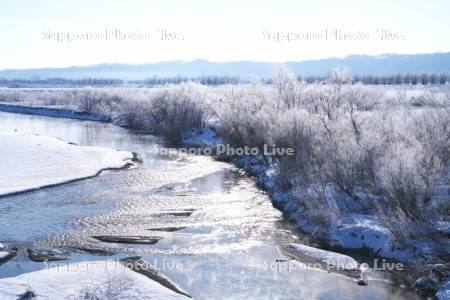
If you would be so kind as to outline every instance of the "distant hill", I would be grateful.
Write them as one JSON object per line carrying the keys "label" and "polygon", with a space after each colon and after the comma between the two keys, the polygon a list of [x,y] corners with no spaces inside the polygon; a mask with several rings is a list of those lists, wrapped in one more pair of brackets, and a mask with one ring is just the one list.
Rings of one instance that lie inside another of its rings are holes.
{"label": "distant hill", "polygon": [[[169,77],[178,75],[190,77],[195,77],[203,75],[234,76],[245,78],[254,75],[261,77],[269,77],[273,69],[281,63],[276,63],[245,61],[227,62],[212,62],[198,59],[190,62],[178,61],[173,61],[132,65],[128,64],[103,64],[87,66],[78,66],[63,68],[17,69],[0,70],[0,78],[10,79],[38,77],[42,79],[49,78],[64,78],[68,79],[93,78],[117,78],[126,80],[143,79],[155,76],[162,77]],[[407,55],[390,54],[379,56],[353,55],[342,58],[333,58],[282,63],[293,71],[304,76],[310,75],[317,76],[325,75],[335,67],[345,66],[355,75],[388,75],[400,73],[450,73],[450,53],[421,54]]]}

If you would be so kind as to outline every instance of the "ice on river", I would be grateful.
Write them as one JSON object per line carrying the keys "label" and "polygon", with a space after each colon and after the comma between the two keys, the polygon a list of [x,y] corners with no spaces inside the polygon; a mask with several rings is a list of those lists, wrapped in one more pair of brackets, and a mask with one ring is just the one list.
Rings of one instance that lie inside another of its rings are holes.
{"label": "ice on river", "polygon": [[75,180],[94,176],[104,169],[114,169],[124,167],[128,161],[133,157],[132,153],[125,151],[119,151],[98,147],[90,147],[73,145],[54,138],[42,136],[25,134],[13,131],[0,131],[0,195],[3,195],[31,190],[51,185],[69,182]]}

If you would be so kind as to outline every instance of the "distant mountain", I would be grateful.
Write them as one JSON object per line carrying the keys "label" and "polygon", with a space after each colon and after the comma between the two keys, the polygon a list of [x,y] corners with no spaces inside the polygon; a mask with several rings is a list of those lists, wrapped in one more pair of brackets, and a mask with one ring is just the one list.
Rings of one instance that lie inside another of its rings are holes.
{"label": "distant mountain", "polygon": [[[212,62],[204,60],[195,60],[190,62],[178,61],[173,61],[133,65],[129,64],[103,64],[87,66],[78,66],[63,68],[17,69],[8,69],[0,71],[0,78],[10,79],[38,77],[42,79],[49,78],[65,78],[69,79],[92,78],[115,78],[127,80],[150,78],[154,76],[163,77],[170,77],[178,75],[192,77],[204,75],[234,76],[245,78],[254,75],[261,77],[269,77],[273,69],[281,63],[276,63],[245,61],[227,62]],[[390,54],[379,56],[353,55],[342,58],[333,58],[282,63],[293,71],[304,76],[311,75],[318,76],[325,75],[335,67],[346,67],[355,75],[387,75],[401,73],[450,73],[450,53],[443,53],[404,55]]]}

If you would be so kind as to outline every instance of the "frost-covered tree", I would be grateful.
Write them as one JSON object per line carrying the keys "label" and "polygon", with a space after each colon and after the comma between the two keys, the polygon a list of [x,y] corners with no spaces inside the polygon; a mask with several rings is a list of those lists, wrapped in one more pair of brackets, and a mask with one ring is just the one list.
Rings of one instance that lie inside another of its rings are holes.
{"label": "frost-covered tree", "polygon": [[347,84],[351,83],[352,79],[350,71],[346,68],[342,67],[337,67],[339,68],[334,68],[330,73],[329,75],[328,82],[339,85]]}

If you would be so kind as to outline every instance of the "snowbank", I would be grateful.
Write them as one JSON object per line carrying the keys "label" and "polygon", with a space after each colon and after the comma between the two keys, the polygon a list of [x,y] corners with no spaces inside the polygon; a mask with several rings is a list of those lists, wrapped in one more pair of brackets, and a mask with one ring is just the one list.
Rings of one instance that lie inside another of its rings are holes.
{"label": "snowbank", "polygon": [[190,133],[183,137],[183,143],[187,145],[196,146],[200,146],[212,148],[216,147],[219,144],[223,144],[224,142],[221,138],[217,137],[216,133],[215,133],[214,129],[216,125],[214,124],[208,124],[200,133],[195,130],[195,129]]}
{"label": "snowbank", "polygon": [[391,232],[378,221],[375,216],[358,214],[347,214],[339,224],[334,224],[330,229],[331,245],[338,246],[348,249],[369,249],[374,253],[384,257],[405,260],[412,258],[413,254],[409,251],[395,248],[395,239]]}
{"label": "snowbank", "polygon": [[10,254],[10,252],[6,251],[4,251],[5,247],[4,248],[3,244],[0,243],[0,262],[7,258]]}
{"label": "snowbank", "polygon": [[289,246],[295,255],[305,256],[319,261],[327,265],[335,268],[341,270],[354,270],[358,269],[358,264],[352,257],[345,255],[312,247],[301,244],[294,243],[290,243]]}
{"label": "snowbank", "polygon": [[0,196],[37,189],[42,187],[69,182],[80,179],[95,176],[101,171],[107,169],[116,169],[124,167],[133,156],[131,152],[119,151],[97,147],[86,147],[69,144],[54,138],[32,135],[22,134],[17,132],[7,131],[0,131]]}
{"label": "snowbank", "polygon": [[9,252],[4,251],[0,251],[0,261],[5,258],[9,255]]}
{"label": "snowbank", "polygon": [[90,262],[82,262],[70,264],[61,264],[57,266],[39,271],[24,274],[16,277],[0,279],[0,299],[7,300],[11,299],[16,299],[28,290],[33,292],[37,297],[32,299],[94,299],[96,295],[100,299],[187,299],[187,297],[176,293],[156,282],[123,266],[119,262],[111,261],[92,261]]}

